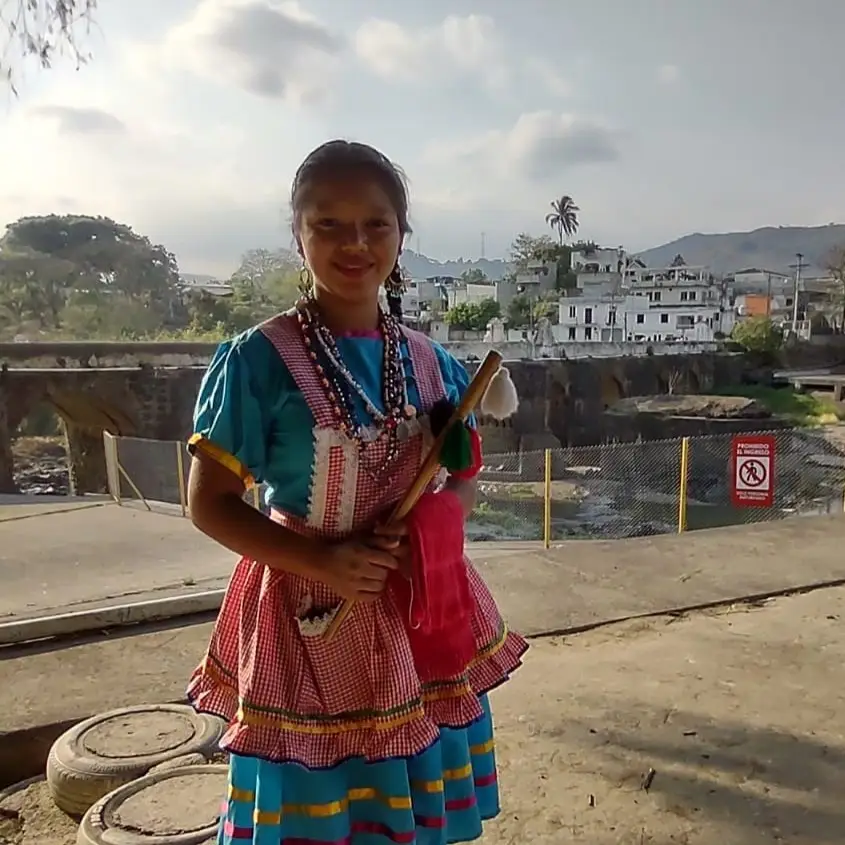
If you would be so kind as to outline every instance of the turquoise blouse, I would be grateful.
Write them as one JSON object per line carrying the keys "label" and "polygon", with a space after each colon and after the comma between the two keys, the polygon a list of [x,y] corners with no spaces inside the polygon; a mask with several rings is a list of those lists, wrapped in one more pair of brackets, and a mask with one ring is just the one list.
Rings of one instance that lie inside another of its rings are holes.
{"label": "turquoise blouse", "polygon": [[[266,502],[296,516],[306,517],[314,456],[313,430],[314,418],[286,365],[272,344],[258,328],[253,328],[219,346],[202,381],[194,412],[194,440],[206,440],[214,450],[233,457],[256,481],[267,485]],[[337,339],[337,345],[344,362],[374,405],[382,411],[382,366],[383,340],[373,337],[345,336]],[[432,342],[450,401],[458,402],[469,383],[466,368],[439,344]],[[407,345],[402,343],[409,400],[420,411],[420,398]],[[369,424],[371,420],[360,397],[353,396],[359,424]]]}

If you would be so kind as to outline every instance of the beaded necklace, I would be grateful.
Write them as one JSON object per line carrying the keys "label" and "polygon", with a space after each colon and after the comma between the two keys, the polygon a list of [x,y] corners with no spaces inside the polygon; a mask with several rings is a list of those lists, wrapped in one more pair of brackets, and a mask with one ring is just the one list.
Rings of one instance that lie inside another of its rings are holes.
{"label": "beaded necklace", "polygon": [[[373,473],[372,467],[363,466],[373,475],[379,475],[397,457],[399,442],[408,431],[407,422],[417,415],[408,398],[406,376],[401,349],[401,330],[395,318],[379,309],[378,329],[383,341],[382,392],[383,411],[377,407],[343,361],[333,335],[320,318],[319,312],[312,300],[304,299],[296,307],[297,316],[305,347],[317,374],[338,426],[349,438],[356,442],[363,458],[365,446],[374,440],[386,440],[387,447],[384,459]],[[358,421],[351,394],[356,394],[361,400],[373,424]]]}

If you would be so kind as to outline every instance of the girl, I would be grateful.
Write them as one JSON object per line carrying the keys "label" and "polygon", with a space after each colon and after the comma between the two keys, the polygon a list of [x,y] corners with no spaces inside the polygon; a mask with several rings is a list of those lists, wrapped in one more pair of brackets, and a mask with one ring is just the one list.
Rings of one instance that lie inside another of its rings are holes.
{"label": "girl", "polygon": [[[462,564],[463,520],[474,505],[474,470],[453,474],[433,497],[443,521],[422,537],[403,524],[380,528],[378,523],[409,487],[432,439],[426,415],[439,400],[458,401],[469,380],[463,367],[439,345],[401,325],[400,251],[409,229],[407,192],[402,174],[382,153],[362,144],[334,140],[311,153],[297,171],[292,188],[293,230],[309,291],[296,307],[220,346],[205,376],[196,406],[189,491],[191,517],[199,529],[242,557],[233,574],[206,656],[190,682],[189,697],[198,710],[222,716],[230,725],[222,744],[230,754],[230,783],[219,832],[218,845],[299,845],[416,843],[433,845],[472,840],[500,810],[488,691],[509,677],[527,647],[523,639],[507,630],[486,587],[469,563]],[[423,541],[458,531],[460,571],[472,609],[466,624],[472,653],[457,672],[422,670],[406,600],[410,561]],[[332,639],[315,634],[315,623],[346,598],[356,606]],[[244,488],[265,482],[270,519],[243,501]],[[378,291],[385,285],[391,308],[381,311]]]}

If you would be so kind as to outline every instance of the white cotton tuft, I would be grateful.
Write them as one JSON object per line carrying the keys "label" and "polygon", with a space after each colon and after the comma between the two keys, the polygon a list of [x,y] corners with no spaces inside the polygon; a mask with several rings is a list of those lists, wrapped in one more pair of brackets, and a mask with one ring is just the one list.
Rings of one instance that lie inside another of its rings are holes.
{"label": "white cotton tuft", "polygon": [[515,386],[506,367],[500,367],[491,380],[485,392],[480,405],[482,413],[493,417],[499,420],[503,420],[513,415],[519,407],[519,400]]}

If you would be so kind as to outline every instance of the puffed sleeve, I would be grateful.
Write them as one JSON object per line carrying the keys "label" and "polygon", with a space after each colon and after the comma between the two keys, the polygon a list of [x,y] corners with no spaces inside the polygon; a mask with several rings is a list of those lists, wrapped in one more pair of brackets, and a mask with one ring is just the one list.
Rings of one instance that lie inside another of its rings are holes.
{"label": "puffed sleeve", "polygon": [[[466,369],[463,364],[443,347],[435,342],[434,347],[437,355],[448,399],[455,404],[460,402],[470,383],[470,379]],[[468,418],[467,423],[472,429],[476,428],[476,419],[474,414]]]}
{"label": "puffed sleeve", "polygon": [[253,347],[241,337],[224,343],[219,346],[202,381],[194,411],[194,433],[189,442],[189,451],[194,452],[198,450],[218,461],[238,475],[247,487],[263,480],[270,432],[270,404],[266,386],[268,367],[256,358]]}

